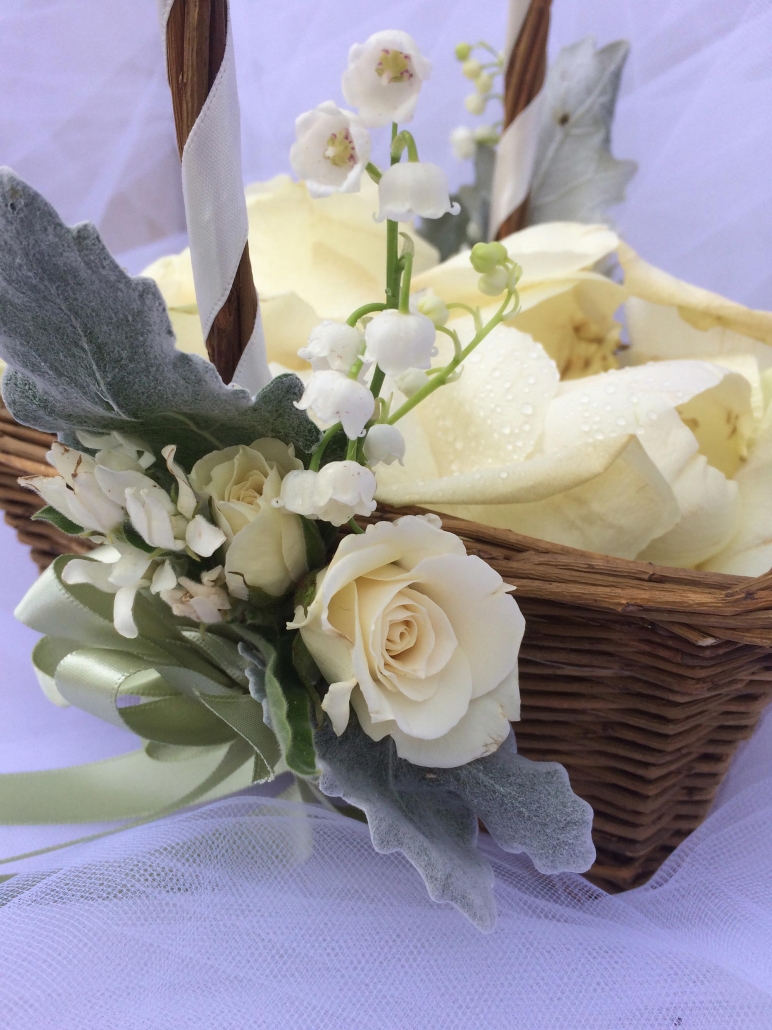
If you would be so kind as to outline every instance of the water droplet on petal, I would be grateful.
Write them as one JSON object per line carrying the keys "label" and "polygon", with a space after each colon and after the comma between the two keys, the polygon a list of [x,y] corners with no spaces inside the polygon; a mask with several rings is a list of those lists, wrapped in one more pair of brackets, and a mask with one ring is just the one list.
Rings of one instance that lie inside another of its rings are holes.
{"label": "water droplet on petal", "polygon": [[530,415],[533,414],[534,409],[532,405],[528,404],[523,404],[521,407],[521,412],[526,415]]}

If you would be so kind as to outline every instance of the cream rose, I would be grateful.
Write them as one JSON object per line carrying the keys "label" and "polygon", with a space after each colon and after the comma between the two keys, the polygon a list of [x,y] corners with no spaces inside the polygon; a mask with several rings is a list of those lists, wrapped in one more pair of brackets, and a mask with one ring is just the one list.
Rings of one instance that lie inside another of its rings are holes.
{"label": "cream rose", "polygon": [[446,768],[458,766],[495,751],[509,733],[509,722],[519,718],[518,653],[524,630],[524,619],[501,577],[479,558],[467,555],[461,539],[442,530],[438,517],[405,516],[392,523],[383,522],[369,527],[364,535],[344,537],[330,564],[318,574],[316,594],[306,613],[299,607],[292,628],[297,628],[330,686],[322,703],[338,736],[346,729],[352,705],[364,731],[375,741],[391,734],[399,756],[417,765]]}
{"label": "cream rose", "polygon": [[230,594],[246,599],[249,587],[255,587],[273,596],[281,596],[308,571],[302,522],[298,516],[276,507],[271,502],[280,496],[282,479],[291,471],[304,468],[295,456],[293,448],[277,440],[263,438],[248,446],[238,445],[208,454],[194,465],[189,478],[194,490],[209,498],[216,521],[226,537],[225,577]]}

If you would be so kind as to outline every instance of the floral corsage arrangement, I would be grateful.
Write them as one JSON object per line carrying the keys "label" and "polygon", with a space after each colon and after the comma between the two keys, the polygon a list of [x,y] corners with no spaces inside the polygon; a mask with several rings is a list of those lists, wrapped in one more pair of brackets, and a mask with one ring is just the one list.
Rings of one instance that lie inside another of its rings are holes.
{"label": "floral corsage arrangement", "polygon": [[[128,277],[111,259],[92,225],[67,228],[43,199],[7,170],[0,181],[0,351],[7,362],[2,396],[18,421],[59,435],[49,454],[53,474],[25,480],[47,503],[38,516],[97,546],[85,557],[64,555],[41,577],[18,608],[21,621],[46,634],[34,653],[39,676],[49,695],[134,730],[158,760],[220,747],[223,758],[210,778],[184,800],[195,800],[248,761],[256,783],[290,770],[312,790],[364,810],[377,851],[402,850],[422,875],[433,899],[452,903],[483,929],[495,922],[491,868],[475,846],[479,821],[504,850],[527,853],[541,872],[585,871],[594,860],[590,806],[573,794],[563,767],[518,756],[510,723],[519,717],[517,661],[525,622],[507,584],[431,514],[378,517],[373,466],[402,461],[407,446],[399,427],[402,417],[459,375],[479,344],[517,310],[519,269],[500,243],[479,243],[468,255],[484,294],[497,298],[494,313],[468,308],[474,328],[467,340],[445,325],[451,307],[430,293],[410,298],[413,241],[398,223],[440,216],[452,208],[442,170],[420,161],[415,139],[397,123],[410,121],[428,65],[405,33],[387,31],[352,49],[342,89],[357,115],[328,102],[299,118],[291,163],[316,195],[355,190],[364,174],[379,183],[379,218],[388,220],[385,296],[356,309],[345,322],[322,321],[299,352],[314,369],[306,385],[291,373],[277,377],[256,396],[224,384],[208,362],[177,350],[164,301],[152,280]],[[393,125],[386,168],[371,163],[369,126]],[[437,334],[450,338],[449,360],[437,363]]]}

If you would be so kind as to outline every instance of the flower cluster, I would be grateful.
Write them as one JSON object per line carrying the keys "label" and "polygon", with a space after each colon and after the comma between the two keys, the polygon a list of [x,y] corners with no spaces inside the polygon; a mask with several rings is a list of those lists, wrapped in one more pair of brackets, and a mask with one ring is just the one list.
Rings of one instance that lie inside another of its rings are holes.
{"label": "flower cluster", "polygon": [[[495,92],[497,78],[504,73],[503,55],[485,42],[481,42],[474,46],[463,42],[457,45],[455,49],[456,58],[461,62],[461,69],[464,77],[473,82],[476,89],[465,98],[465,107],[470,114],[479,116],[485,114],[489,101],[502,99],[502,94]],[[451,132],[450,141],[455,156],[460,160],[474,158],[478,145],[494,146],[499,142],[502,124],[500,120],[491,124],[483,124],[474,129],[460,125]],[[482,60],[472,56],[475,50],[484,51],[485,55]]]}

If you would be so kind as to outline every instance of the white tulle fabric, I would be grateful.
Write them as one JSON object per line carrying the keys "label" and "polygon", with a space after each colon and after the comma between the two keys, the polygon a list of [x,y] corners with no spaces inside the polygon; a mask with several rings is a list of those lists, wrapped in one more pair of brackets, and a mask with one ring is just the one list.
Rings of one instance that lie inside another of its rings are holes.
{"label": "white tulle fabric", "polygon": [[366,826],[322,809],[264,797],[236,797],[56,857],[55,871],[19,875],[0,887],[0,1001],[4,1030],[55,1027],[59,1030],[242,1030],[345,1030],[431,1029],[535,1030],[767,1030],[772,1024],[772,840],[771,718],[736,763],[719,808],[643,889],[609,897],[577,876],[544,877],[527,861],[482,843],[496,870],[499,923],[492,935],[482,935],[450,908],[433,905],[406,859],[373,853]]}
{"label": "white tulle fabric", "polygon": [[[453,911],[433,905],[403,857],[373,854],[364,825],[264,796],[237,798],[81,847],[1,869],[21,873],[0,886],[0,1008],[3,1030],[205,1030],[413,1030],[478,1027],[493,1030],[770,1030],[772,1013],[772,715],[734,761],[713,814],[643,889],[609,897],[574,875],[553,879],[536,875],[528,861],[489,849],[498,879],[499,926],[485,938]],[[634,248],[669,271],[754,306],[772,308],[772,179],[769,174],[772,8],[766,0],[554,0],[551,50],[592,33],[601,44],[626,35],[633,42],[615,125],[614,151],[642,166],[616,219]],[[45,193],[70,223],[90,217],[130,271],[184,244],[184,219],[171,113],[153,0],[57,1],[22,0],[0,6],[0,149],[6,162]],[[294,116],[328,97],[340,99],[338,79],[349,44],[385,26],[383,0],[288,0],[275,6],[231,0],[243,122],[244,175],[251,180],[286,170]],[[39,694],[26,658],[35,635],[13,623],[11,611],[34,572],[6,526],[0,526],[3,572],[0,578],[0,772],[100,759],[134,747],[130,735],[72,709],[54,709]],[[508,4],[437,0],[391,11],[435,63],[414,123],[423,159],[443,164],[455,185],[472,172],[452,159],[446,136],[465,117],[461,101],[469,87],[448,53],[458,39],[502,41]],[[2,855],[37,848],[98,827],[18,827],[0,831]]]}

